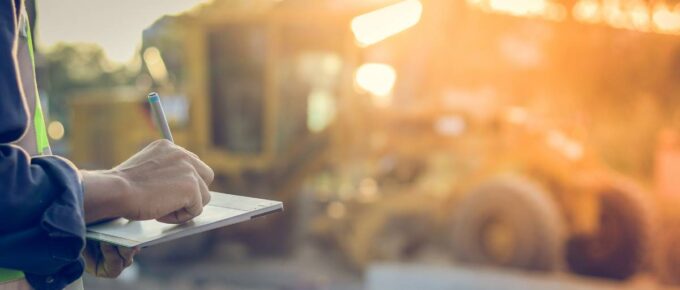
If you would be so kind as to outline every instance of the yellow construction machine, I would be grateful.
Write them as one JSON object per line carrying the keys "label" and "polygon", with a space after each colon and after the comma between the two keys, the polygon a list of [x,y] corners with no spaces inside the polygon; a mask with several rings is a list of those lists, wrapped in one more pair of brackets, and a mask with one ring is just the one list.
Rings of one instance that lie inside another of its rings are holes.
{"label": "yellow construction machine", "polygon": [[[182,15],[164,18],[145,31],[142,52],[149,87],[170,98],[176,105],[169,115],[179,143],[200,155],[217,172],[215,190],[285,200],[289,212],[260,224],[272,230],[226,230],[209,239],[249,239],[249,243],[285,246],[304,228],[359,269],[374,261],[436,259],[535,270],[567,269],[581,274],[623,279],[662,264],[665,272],[674,273],[676,263],[655,253],[674,242],[657,231],[671,219],[655,206],[659,195],[651,193],[657,132],[673,124],[666,117],[676,103],[668,94],[679,91],[669,66],[678,61],[679,37],[658,27],[639,28],[624,21],[613,25],[586,12],[609,10],[610,1],[485,1],[408,0],[400,1],[218,1]],[[154,133],[140,91],[135,102],[112,96],[74,102],[74,132],[108,132],[112,141],[92,142],[90,137],[73,140],[74,157],[83,161],[99,161],[99,166],[114,165],[151,139]],[[99,122],[104,108],[120,106],[120,122]],[[672,165],[662,164],[663,172],[675,172]],[[622,14],[632,13],[621,4]]]}

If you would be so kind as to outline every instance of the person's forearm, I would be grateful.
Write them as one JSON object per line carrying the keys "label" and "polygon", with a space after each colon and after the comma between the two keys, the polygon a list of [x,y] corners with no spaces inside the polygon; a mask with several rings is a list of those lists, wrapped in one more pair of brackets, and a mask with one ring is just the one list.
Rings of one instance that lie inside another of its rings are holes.
{"label": "person's forearm", "polygon": [[85,219],[86,223],[90,223],[123,216],[125,213],[122,200],[124,195],[127,190],[127,185],[125,180],[118,175],[110,171],[89,171],[81,170],[83,178]]}

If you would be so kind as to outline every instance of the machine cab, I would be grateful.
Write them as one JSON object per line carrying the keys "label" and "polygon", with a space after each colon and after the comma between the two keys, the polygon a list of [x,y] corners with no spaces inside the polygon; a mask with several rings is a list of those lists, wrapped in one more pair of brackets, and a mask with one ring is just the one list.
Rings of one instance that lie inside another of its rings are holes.
{"label": "machine cab", "polygon": [[320,149],[337,112],[337,103],[346,89],[341,85],[347,76],[347,56],[348,40],[352,40],[344,14],[313,7],[308,4],[298,7],[294,4],[265,5],[259,9],[214,9],[200,12],[200,16],[189,19],[185,52],[188,100],[191,104],[189,140],[193,149],[201,153],[216,170],[229,174],[247,170],[262,171],[298,163],[303,159],[309,158]]}

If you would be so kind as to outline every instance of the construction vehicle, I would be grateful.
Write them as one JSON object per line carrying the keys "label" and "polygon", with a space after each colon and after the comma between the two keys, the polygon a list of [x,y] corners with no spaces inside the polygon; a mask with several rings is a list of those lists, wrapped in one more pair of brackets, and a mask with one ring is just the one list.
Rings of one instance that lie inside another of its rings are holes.
{"label": "construction vehicle", "polygon": [[[582,274],[625,280],[641,270],[659,266],[653,257],[658,243],[659,210],[655,209],[656,197],[639,184],[646,180],[645,171],[651,168],[656,129],[667,124],[651,112],[641,112],[636,121],[641,135],[627,134],[631,125],[621,123],[624,113],[607,115],[601,110],[617,110],[643,107],[650,97],[634,96],[616,89],[633,70],[653,70],[650,65],[673,61],[667,47],[678,44],[675,36],[638,32],[631,42],[647,37],[636,53],[656,56],[648,63],[632,60],[624,64],[610,59],[608,41],[632,32],[556,19],[549,11],[545,17],[513,17],[491,13],[465,2],[422,1],[425,8],[419,24],[411,29],[363,49],[363,62],[391,67],[402,80],[395,84],[390,105],[374,110],[366,123],[374,126],[360,133],[378,141],[361,165],[376,164],[358,177],[332,170],[328,175],[347,176],[334,188],[354,188],[352,193],[339,192],[328,203],[328,220],[318,223],[321,233],[345,251],[355,265],[362,266],[380,259],[394,260],[417,259],[420,252],[446,253],[460,261],[486,265],[499,265],[535,270],[567,269]],[[647,152],[627,152],[620,144],[643,145]],[[596,77],[609,72],[617,73],[611,78]],[[316,187],[328,188],[326,177]],[[623,96],[632,102],[623,104],[618,98]],[[611,94],[596,101],[597,94]],[[627,80],[628,89],[637,85]],[[593,35],[583,38],[584,31]]]}
{"label": "construction vehicle", "polygon": [[[124,92],[129,95],[144,96],[143,91],[157,90],[163,98],[170,124],[179,144],[198,154],[215,170],[216,178],[212,186],[216,190],[284,200],[287,214],[252,222],[244,227],[236,226],[207,238],[199,238],[193,245],[196,251],[183,250],[189,257],[203,251],[216,239],[249,240],[248,245],[265,244],[258,247],[258,252],[285,251],[291,239],[270,239],[271,235],[285,237],[292,231],[291,223],[296,209],[293,197],[308,174],[323,163],[329,142],[335,102],[353,90],[343,85],[351,78],[347,55],[352,34],[344,27],[352,16],[376,8],[374,4],[353,6],[329,15],[314,13],[325,6],[293,1],[217,1],[211,5],[180,16],[163,18],[144,32],[142,54],[144,69],[139,82],[150,85],[136,93]],[[107,92],[102,96],[92,96],[90,92],[73,103],[75,131],[92,133],[74,141],[74,161],[91,167],[107,167],[117,164],[157,137],[143,99],[132,100],[115,92]],[[100,114],[123,122],[92,122]],[[97,147],[85,139],[100,135]],[[175,257],[178,251],[170,250],[158,255]],[[102,108],[113,108],[108,114],[102,114]],[[110,115],[127,112],[116,119]],[[251,230],[264,227],[268,230]]]}
{"label": "construction vehicle", "polygon": [[[321,232],[345,251],[355,265],[362,266],[380,259],[412,259],[434,245],[462,262],[540,270],[566,268],[581,274],[625,280],[641,270],[673,273],[678,268],[657,259],[673,249],[658,242],[677,238],[660,230],[674,215],[662,214],[656,203],[667,204],[665,197],[651,194],[656,134],[663,128],[675,125],[670,121],[675,105],[670,94],[678,89],[671,80],[672,69],[663,69],[677,60],[678,37],[663,30],[659,22],[654,33],[594,24],[589,21],[566,19],[572,9],[577,17],[583,3],[546,2],[545,10],[522,12],[522,4],[494,7],[493,1],[462,2],[422,1],[425,8],[419,26],[362,50],[362,62],[392,67],[401,80],[395,83],[390,106],[375,109],[365,123],[372,128],[359,134],[377,142],[363,144],[374,149],[351,170],[346,163],[326,175],[348,177],[335,185],[337,195],[328,198],[328,220],[318,224]],[[612,54],[613,41],[628,49],[627,55],[645,55],[644,59],[632,59],[623,63]],[[655,73],[644,77],[658,86],[654,87],[634,78],[642,71]],[[342,173],[343,169],[356,174],[368,164],[376,165],[357,177]],[[316,188],[328,188],[328,178],[322,178]],[[606,13],[608,4],[595,1]],[[519,12],[502,10],[519,6]]]}
{"label": "construction vehicle", "polygon": [[[404,1],[327,1],[219,1],[181,16],[162,19],[145,32],[143,49],[146,72],[161,95],[178,96],[186,110],[172,127],[183,139],[177,142],[202,156],[217,172],[216,190],[238,193],[257,193],[287,202],[288,214],[263,225],[278,232],[228,229],[208,240],[244,238],[251,244],[293,235],[293,229],[310,227],[319,240],[334,247],[358,269],[378,260],[442,259],[543,271],[565,269],[581,274],[625,280],[641,270],[676,271],[673,262],[654,252],[660,240],[671,246],[675,237],[661,238],[658,229],[673,219],[655,206],[660,197],[650,191],[658,129],[673,125],[658,108],[671,108],[674,103],[669,94],[677,89],[667,68],[677,59],[678,38],[667,31],[599,24],[576,7],[593,4],[606,7],[598,1],[567,3],[536,0],[537,6],[519,3],[504,6],[493,1]],[[298,212],[300,191],[317,201],[310,214]],[[116,136],[128,144],[142,144],[143,134]],[[74,143],[74,152],[87,152],[88,142]],[[292,216],[311,217],[296,225]],[[640,80],[639,71],[654,73]],[[282,238],[274,244],[287,245]]]}

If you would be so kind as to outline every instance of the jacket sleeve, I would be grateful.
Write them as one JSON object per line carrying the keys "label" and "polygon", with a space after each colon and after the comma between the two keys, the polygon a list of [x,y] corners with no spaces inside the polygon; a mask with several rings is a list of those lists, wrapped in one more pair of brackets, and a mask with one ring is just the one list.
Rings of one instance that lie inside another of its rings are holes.
{"label": "jacket sleeve", "polygon": [[16,64],[15,50],[17,38],[17,24],[16,5],[14,0],[0,0],[0,268],[8,268],[23,271],[28,281],[35,289],[60,289],[76,279],[82,274],[84,265],[80,255],[85,243],[84,237],[85,231],[83,203],[83,194],[80,178],[75,167],[68,161],[56,156],[32,158],[22,149],[9,143],[17,140],[23,135],[28,125],[28,118]]}
{"label": "jacket sleeve", "polygon": [[0,110],[0,115],[3,119],[0,123],[0,144],[12,142],[19,139],[24,134],[27,129],[29,119],[25,102],[23,102],[23,92],[18,74],[18,64],[16,60],[18,21],[14,0],[0,0]]}

